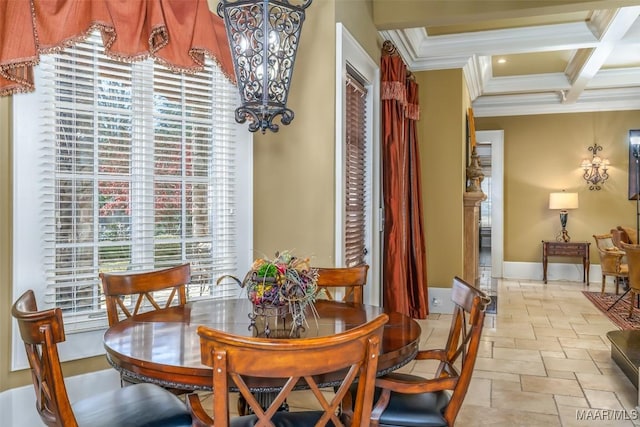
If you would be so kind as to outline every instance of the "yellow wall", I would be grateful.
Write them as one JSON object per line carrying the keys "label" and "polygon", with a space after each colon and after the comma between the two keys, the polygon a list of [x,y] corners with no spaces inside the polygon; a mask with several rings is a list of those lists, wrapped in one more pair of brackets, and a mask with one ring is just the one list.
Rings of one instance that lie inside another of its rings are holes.
{"label": "yellow wall", "polygon": [[[607,233],[618,225],[636,227],[636,203],[628,200],[628,158],[629,154],[628,129],[640,129],[640,111],[634,111],[584,113],[484,118],[476,118],[476,130],[504,130],[504,188],[505,262],[541,262],[541,239],[553,239],[560,229],[559,212],[548,210],[548,193],[565,189],[579,194],[579,209],[569,211],[567,228],[572,239],[593,242],[593,234]],[[595,142],[602,146],[601,156],[610,160],[609,179],[600,191],[590,191],[582,177],[581,160],[592,156],[588,149]],[[591,259],[593,263],[599,263],[598,255],[592,244]]]}
{"label": "yellow wall", "polygon": [[372,0],[350,0],[348,1],[340,0],[336,2],[336,22],[340,22],[345,25],[351,34],[360,44],[367,53],[374,59],[376,63],[379,63],[381,44],[378,39],[377,30],[373,22],[373,4]]}
{"label": "yellow wall", "polygon": [[325,264],[333,264],[334,235],[333,231],[334,215],[333,195],[335,186],[333,161],[335,125],[334,111],[335,85],[335,5],[332,1],[313,2],[307,12],[294,71],[288,105],[296,114],[291,126],[281,126],[279,133],[255,134],[254,139],[254,250],[257,255],[273,255],[276,250],[290,249],[297,254],[312,256],[314,261]]}
{"label": "yellow wall", "polygon": [[316,265],[335,265],[335,205],[334,201],[335,179],[335,59],[336,53],[335,22],[342,22],[350,33],[361,43],[378,63],[377,33],[372,22],[370,0],[342,1],[324,0],[315,2],[308,8],[294,71],[288,105],[296,115],[291,125],[281,127],[278,133],[256,134],[254,138],[254,251],[256,255],[272,255],[276,250],[291,249],[297,254],[309,255]]}
{"label": "yellow wall", "polygon": [[423,209],[424,208],[427,257],[427,274],[429,286],[440,287],[450,287],[452,277],[463,274],[463,194],[465,186],[464,166],[465,162],[465,94],[462,70],[448,70],[419,72],[415,74],[419,89],[421,111],[420,121],[418,122],[422,179]]}

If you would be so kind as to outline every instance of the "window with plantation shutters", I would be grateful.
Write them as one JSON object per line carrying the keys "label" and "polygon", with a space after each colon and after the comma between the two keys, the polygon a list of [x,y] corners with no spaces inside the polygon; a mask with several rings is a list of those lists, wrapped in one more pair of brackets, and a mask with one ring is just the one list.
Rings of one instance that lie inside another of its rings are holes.
{"label": "window with plantation shutters", "polygon": [[381,303],[380,271],[382,224],[383,213],[381,206],[380,127],[380,72],[379,65],[356,40],[344,25],[336,22],[336,82],[336,125],[335,158],[335,264],[342,267],[365,263],[369,265],[367,284],[364,290],[364,301],[369,304],[377,305]]}
{"label": "window with plantation shutters", "polygon": [[148,270],[191,262],[192,280],[188,288],[189,298],[238,296],[239,288],[232,284],[215,286],[216,278],[228,274],[238,276],[249,267],[250,257],[251,222],[249,200],[252,165],[248,132],[234,122],[234,111],[238,104],[237,90],[210,60],[203,72],[191,75],[174,73],[150,60],[129,63],[116,61],[104,55],[100,35],[93,34],[87,40],[55,54],[43,56],[37,70],[36,94],[14,96],[15,164],[14,246],[17,259],[14,263],[14,289],[41,287],[36,290],[44,307],[61,307],[65,317],[65,327],[68,333],[103,329],[106,325],[106,311],[98,277],[100,271]]}
{"label": "window with plantation shutters", "polygon": [[366,202],[367,198],[366,177],[366,103],[367,91],[363,84],[353,74],[347,74],[345,91],[346,97],[346,139],[345,162],[345,192],[344,257],[346,267],[364,263],[367,251],[365,242],[366,228]]}

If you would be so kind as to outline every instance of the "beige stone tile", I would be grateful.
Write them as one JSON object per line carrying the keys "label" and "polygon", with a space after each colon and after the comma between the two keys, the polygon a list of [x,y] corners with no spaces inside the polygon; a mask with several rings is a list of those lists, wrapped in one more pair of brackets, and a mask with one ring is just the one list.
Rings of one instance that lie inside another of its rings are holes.
{"label": "beige stone tile", "polygon": [[595,313],[583,313],[583,317],[587,322],[589,324],[603,324],[610,325],[612,329],[610,329],[615,331],[616,327],[609,319],[598,312],[593,312]]}
{"label": "beige stone tile", "polygon": [[540,350],[551,351],[564,351],[560,343],[556,337],[543,337],[536,339],[515,339],[515,348],[522,349]]}
{"label": "beige stone tile", "polygon": [[607,375],[581,372],[576,373],[576,377],[584,389],[600,390],[605,391],[610,391],[614,392],[619,391],[623,391],[630,388],[635,390],[631,382],[619,371],[613,371],[613,374]]}
{"label": "beige stone tile", "polygon": [[493,353],[493,357],[497,359],[515,360],[528,361],[538,362],[542,361],[542,358],[540,352],[536,350],[516,349],[504,348],[496,347]]}
{"label": "beige stone tile", "polygon": [[518,361],[499,359],[477,358],[475,369],[500,372],[514,373],[518,374],[539,375],[541,376],[546,374],[544,365],[542,362],[522,361]]}
{"label": "beige stone tile", "polygon": [[486,426],[495,427],[538,427],[542,426],[547,427],[561,427],[558,415],[542,414],[515,410],[512,408],[505,409],[487,408],[476,406],[463,404],[456,421],[456,426],[482,427]]}
{"label": "beige stone tile", "polygon": [[610,349],[602,350],[590,349],[586,350],[588,351],[592,359],[597,362],[607,362],[612,360],[611,358],[611,354]]}
{"label": "beige stone tile", "polygon": [[562,351],[540,351],[540,355],[545,358],[553,358],[566,359],[567,355]]}
{"label": "beige stone tile", "polygon": [[565,351],[566,356],[568,359],[591,360],[593,360],[592,359],[591,355],[587,349],[577,348],[566,348]]}
{"label": "beige stone tile", "polygon": [[609,321],[605,323],[599,323],[573,324],[573,328],[577,334],[586,335],[606,335],[607,332],[618,329],[619,328]]}
{"label": "beige stone tile", "polygon": [[552,395],[528,392],[518,392],[510,390],[492,390],[492,408],[508,409],[517,408],[521,411],[548,414],[557,414],[557,410],[555,402]]}
{"label": "beige stone tile", "polygon": [[568,371],[563,371],[551,370],[547,369],[547,376],[551,378],[570,379],[576,379],[576,376],[574,372]]}
{"label": "beige stone tile", "polygon": [[593,390],[585,389],[584,393],[589,403],[589,406],[593,408],[608,409],[623,409],[623,407],[619,401],[615,393],[607,391],[597,390]]}
{"label": "beige stone tile", "polygon": [[482,339],[483,341],[490,342],[494,348],[498,347],[507,348],[515,348],[515,340],[513,337],[491,336],[483,336]]}
{"label": "beige stone tile", "polygon": [[582,335],[582,336],[576,338],[566,337],[559,337],[558,339],[560,343],[563,348],[576,348],[596,350],[606,350],[610,348],[609,344],[605,344],[599,336],[594,337],[592,336],[586,336]]}
{"label": "beige stone tile", "polygon": [[584,395],[582,390],[578,381],[574,379],[564,379],[534,376],[522,375],[521,377],[522,391],[526,392],[545,393],[557,395],[564,395],[578,397],[583,397]]}
{"label": "beige stone tile", "polygon": [[628,420],[623,420],[613,419],[615,415],[602,410],[591,408],[578,408],[570,406],[559,406],[558,410],[563,427],[591,427],[595,426],[618,427],[631,427],[634,425],[632,421]]}
{"label": "beige stone tile", "polygon": [[494,330],[483,330],[483,337],[501,337],[514,338],[535,339],[536,337],[534,333],[533,327],[513,327],[497,328]]}
{"label": "beige stone tile", "polygon": [[558,337],[558,338],[562,337],[577,338],[578,336],[573,329],[559,329],[553,328],[533,327],[536,337]]}
{"label": "beige stone tile", "polygon": [[550,370],[565,371],[596,374],[600,373],[600,371],[592,360],[576,360],[566,359],[548,358],[544,358],[544,364],[546,368]]}
{"label": "beige stone tile", "polygon": [[484,407],[488,408],[491,407],[491,397],[492,381],[488,379],[478,378],[472,378],[467,395],[466,395],[464,403],[476,406]]}
{"label": "beige stone tile", "polygon": [[522,316],[514,318],[508,317],[510,318],[496,317],[496,327],[501,328],[515,328],[522,327],[529,328],[533,325],[538,325],[542,327],[551,327],[549,320],[546,316],[539,316],[535,317],[527,316]]}
{"label": "beige stone tile", "polygon": [[476,364],[473,374],[473,378],[486,378],[494,380],[513,382],[518,384],[519,387],[520,381],[520,375],[511,373],[498,372],[492,371],[487,371],[479,369]]}
{"label": "beige stone tile", "polygon": [[483,357],[492,357],[493,353],[493,349],[494,343],[491,341],[481,340],[478,351],[478,356]]}
{"label": "beige stone tile", "polygon": [[508,381],[496,379],[492,380],[492,389],[495,390],[505,390],[522,391],[522,388],[520,382]]}
{"label": "beige stone tile", "polygon": [[558,406],[569,406],[583,408],[588,408],[588,403],[585,397],[581,397],[569,396],[561,395],[555,395],[554,398]]}

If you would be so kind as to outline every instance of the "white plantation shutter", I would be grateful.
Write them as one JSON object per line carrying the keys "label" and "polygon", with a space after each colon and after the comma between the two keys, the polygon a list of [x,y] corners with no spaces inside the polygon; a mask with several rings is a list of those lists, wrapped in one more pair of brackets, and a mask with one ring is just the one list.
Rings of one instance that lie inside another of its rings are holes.
{"label": "white plantation shutter", "polygon": [[347,74],[346,83],[346,135],[345,176],[345,245],[344,254],[346,267],[364,263],[367,252],[365,240],[366,230],[367,189],[366,164],[366,105],[367,89],[352,74]]}
{"label": "white plantation shutter", "polygon": [[213,64],[209,63],[205,71],[194,75],[177,74],[151,61],[128,63],[114,61],[104,55],[100,37],[95,33],[88,40],[56,54],[42,56],[37,85],[39,93],[38,111],[28,112],[38,116],[37,159],[41,243],[41,259],[45,285],[42,291],[46,305],[61,307],[65,315],[65,326],[68,333],[106,326],[106,312],[98,278],[100,271],[150,270],[190,261],[193,279],[188,290],[189,298],[238,296],[239,288],[234,284],[215,286],[216,278],[228,274],[239,276],[248,266],[245,261],[248,233],[239,234],[238,211],[246,222],[248,206],[238,206],[238,182],[250,175],[251,164],[238,144],[249,144],[247,133],[234,122],[234,111],[239,103],[236,89]]}

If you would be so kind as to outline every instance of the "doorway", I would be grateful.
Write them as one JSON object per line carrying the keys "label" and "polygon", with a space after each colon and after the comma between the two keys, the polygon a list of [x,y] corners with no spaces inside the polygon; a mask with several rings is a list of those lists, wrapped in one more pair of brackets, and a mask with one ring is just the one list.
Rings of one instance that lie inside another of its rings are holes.
{"label": "doorway", "polygon": [[477,143],[476,147],[480,162],[486,177],[482,183],[482,188],[488,199],[481,204],[480,227],[480,288],[492,297],[492,304],[497,301],[497,279],[503,277],[504,247],[504,215],[503,188],[504,166],[504,131],[476,131],[476,137]]}

